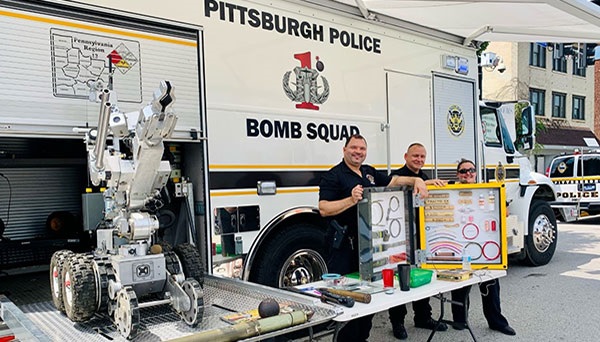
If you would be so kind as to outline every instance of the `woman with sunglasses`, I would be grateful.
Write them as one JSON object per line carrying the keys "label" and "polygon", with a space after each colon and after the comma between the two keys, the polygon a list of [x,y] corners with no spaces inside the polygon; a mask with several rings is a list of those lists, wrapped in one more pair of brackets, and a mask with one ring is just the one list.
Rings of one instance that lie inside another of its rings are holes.
{"label": "woman with sunglasses", "polygon": [[[500,298],[500,291],[499,278],[493,280],[484,282],[479,284],[482,300],[483,312],[491,330],[495,330],[507,335],[516,335],[515,331],[509,324],[507,320],[501,313]],[[466,328],[466,311],[468,308],[469,302],[468,298],[471,287],[469,286],[452,291],[452,300],[468,304],[466,309],[463,305],[452,305],[453,324],[453,328],[457,330],[462,330]],[[475,165],[472,161],[462,158],[457,167],[457,176],[459,183],[466,184],[476,183],[477,171]]]}

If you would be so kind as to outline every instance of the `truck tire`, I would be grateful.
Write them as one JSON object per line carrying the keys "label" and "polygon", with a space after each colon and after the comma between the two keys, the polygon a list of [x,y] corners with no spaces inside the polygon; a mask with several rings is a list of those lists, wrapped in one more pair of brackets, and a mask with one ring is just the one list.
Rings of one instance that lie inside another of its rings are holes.
{"label": "truck tire", "polygon": [[269,240],[265,245],[261,246],[261,252],[252,268],[251,280],[264,285],[282,288],[320,280],[322,275],[328,272],[325,260],[324,233],[319,227],[311,224],[295,224],[280,231]]}
{"label": "truck tire", "polygon": [[182,243],[184,244],[177,245],[174,249],[174,251],[178,257],[182,267],[185,278],[192,278],[196,280],[202,287],[204,282],[204,268],[202,263],[200,254],[196,248],[196,247],[188,243]]}
{"label": "truck tire", "polygon": [[64,281],[62,277],[62,272],[65,263],[68,258],[74,254],[71,250],[60,250],[55,252],[52,256],[50,264],[50,280],[51,292],[53,303],[57,310],[64,313],[65,311],[63,300],[63,294],[62,289]]}
{"label": "truck tire", "polygon": [[77,219],[74,214],[66,211],[55,211],[48,216],[46,220],[46,229],[50,232],[55,236],[61,237],[63,238],[75,236],[75,233],[77,229]]}
{"label": "truck tire", "polygon": [[173,251],[173,248],[170,243],[167,242],[163,240],[156,242],[156,244],[161,246],[162,250],[162,253],[170,252]]}
{"label": "truck tire", "polygon": [[83,254],[73,254],[64,265],[62,274],[63,284],[63,299],[65,312],[71,321],[76,322],[83,322],[89,320],[94,314],[98,306],[97,299],[97,283],[93,266],[93,260],[90,256]]}
{"label": "truck tire", "polygon": [[557,227],[556,218],[553,211],[547,202],[540,200],[534,200],[530,210],[528,226],[528,234],[525,238],[525,257],[524,262],[529,265],[534,266],[539,266],[547,264],[552,258],[556,248],[558,235],[557,234]]}

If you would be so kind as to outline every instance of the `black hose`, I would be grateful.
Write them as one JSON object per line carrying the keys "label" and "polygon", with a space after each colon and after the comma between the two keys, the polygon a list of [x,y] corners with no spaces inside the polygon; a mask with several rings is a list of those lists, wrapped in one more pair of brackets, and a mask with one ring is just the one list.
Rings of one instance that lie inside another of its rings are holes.
{"label": "black hose", "polygon": [[[4,175],[5,174],[0,173],[0,176],[4,178],[6,181],[8,185],[9,191],[8,203],[7,210],[7,216],[5,224],[4,222],[4,227],[7,227],[9,223],[10,215],[10,210],[12,198],[12,191],[11,184],[9,178]],[[2,237],[3,232],[4,231],[0,232],[0,237]]]}

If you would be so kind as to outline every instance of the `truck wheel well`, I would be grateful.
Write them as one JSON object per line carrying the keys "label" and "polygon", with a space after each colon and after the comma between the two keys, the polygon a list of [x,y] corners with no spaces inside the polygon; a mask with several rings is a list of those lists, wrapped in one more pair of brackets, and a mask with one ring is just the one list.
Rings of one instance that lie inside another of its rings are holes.
{"label": "truck wheel well", "polygon": [[553,201],[555,200],[555,196],[551,188],[545,185],[541,185],[535,192],[532,199],[532,203],[535,200]]}
{"label": "truck wheel well", "polygon": [[312,224],[316,226],[325,227],[325,223],[321,216],[314,214],[300,214],[290,217],[286,222],[285,220],[285,225],[291,225],[301,223],[307,223]]}
{"label": "truck wheel well", "polygon": [[[543,200],[541,201],[551,202],[556,200],[554,193],[550,187],[546,186],[540,186],[536,191],[533,196],[532,199],[532,203],[536,200]],[[564,221],[564,219],[560,210],[554,209],[553,210],[556,219],[563,221]]]}
{"label": "truck wheel well", "polygon": [[[257,246],[258,251],[246,266],[246,272],[250,273],[245,275],[245,279],[249,279],[251,281],[256,281],[256,277],[259,265],[264,259],[267,252],[265,249],[269,245],[271,240],[278,237],[285,230],[298,225],[309,225],[321,230],[325,235],[325,223],[321,216],[315,212],[305,212],[307,213],[296,214],[285,219],[273,226],[265,236],[261,238],[261,243]],[[316,245],[315,248],[319,248]]]}
{"label": "truck wheel well", "polygon": [[326,229],[326,225],[325,221],[319,214],[315,213],[308,213],[303,213],[294,215],[287,218],[278,223],[273,227],[269,231],[262,239],[261,246],[273,236],[277,234],[282,230],[294,225],[301,224],[310,224],[321,228],[325,233]]}

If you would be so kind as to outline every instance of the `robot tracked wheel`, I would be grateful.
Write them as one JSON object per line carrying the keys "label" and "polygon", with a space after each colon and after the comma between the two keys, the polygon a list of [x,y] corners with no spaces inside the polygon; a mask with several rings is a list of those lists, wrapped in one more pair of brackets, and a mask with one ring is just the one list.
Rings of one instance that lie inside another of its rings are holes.
{"label": "robot tracked wheel", "polygon": [[194,279],[186,279],[182,284],[183,290],[189,299],[190,301],[190,306],[188,310],[183,310],[179,313],[183,319],[188,325],[192,327],[196,327],[202,320],[204,310],[203,291],[198,282]]}
{"label": "robot tracked wheel", "polygon": [[140,324],[140,315],[138,305],[137,296],[131,287],[124,287],[117,294],[117,299],[116,308],[114,312],[114,322],[122,336],[129,338],[135,336]]}

